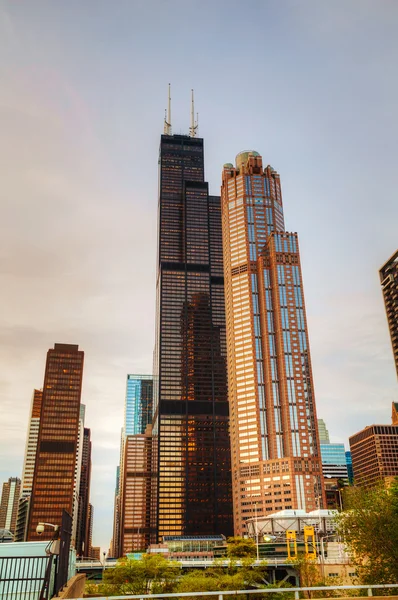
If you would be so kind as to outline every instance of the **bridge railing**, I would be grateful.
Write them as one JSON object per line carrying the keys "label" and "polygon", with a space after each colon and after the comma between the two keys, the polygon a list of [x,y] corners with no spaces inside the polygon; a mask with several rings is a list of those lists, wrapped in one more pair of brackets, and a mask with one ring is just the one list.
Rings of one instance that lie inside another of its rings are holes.
{"label": "bridge railing", "polygon": [[[219,600],[223,600],[227,596],[233,596],[245,594],[271,594],[278,593],[283,594],[290,593],[294,593],[295,600],[299,600],[300,596],[300,592],[331,592],[335,590],[348,591],[361,590],[365,590],[368,597],[374,596],[373,591],[382,590],[388,590],[398,588],[398,584],[375,584],[373,585],[351,585],[329,586],[305,587],[284,587],[244,590],[226,591],[196,592],[174,593],[169,594],[165,593],[161,594],[143,595],[132,595],[97,597],[97,600],[146,600],[159,599],[193,597],[206,597],[217,596]],[[82,597],[76,600],[83,600]]]}

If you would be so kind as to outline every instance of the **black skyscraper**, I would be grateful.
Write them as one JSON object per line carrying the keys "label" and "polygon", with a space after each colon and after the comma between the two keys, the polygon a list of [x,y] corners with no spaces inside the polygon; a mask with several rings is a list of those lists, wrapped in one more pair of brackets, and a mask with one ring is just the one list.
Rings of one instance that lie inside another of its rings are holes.
{"label": "black skyscraper", "polygon": [[232,515],[232,500],[226,362],[226,346],[220,197],[208,195],[208,185],[204,180],[203,139],[179,135],[162,135],[160,149],[159,239],[157,277],[157,320],[154,365],[154,470],[158,475],[152,496],[152,525],[159,538],[164,535],[190,535],[233,534]]}

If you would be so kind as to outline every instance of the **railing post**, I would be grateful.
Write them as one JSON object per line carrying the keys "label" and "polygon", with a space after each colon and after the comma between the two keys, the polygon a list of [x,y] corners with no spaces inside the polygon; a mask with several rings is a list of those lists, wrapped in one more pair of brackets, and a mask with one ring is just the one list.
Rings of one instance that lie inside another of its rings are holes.
{"label": "railing post", "polygon": [[299,600],[299,591],[295,591],[294,593],[295,597],[295,600]]}
{"label": "railing post", "polygon": [[372,595],[372,589],[369,587],[367,590],[367,595],[370,597],[372,597],[373,593]]}
{"label": "railing post", "polygon": [[219,600],[223,600],[223,594],[219,594],[218,599]]}

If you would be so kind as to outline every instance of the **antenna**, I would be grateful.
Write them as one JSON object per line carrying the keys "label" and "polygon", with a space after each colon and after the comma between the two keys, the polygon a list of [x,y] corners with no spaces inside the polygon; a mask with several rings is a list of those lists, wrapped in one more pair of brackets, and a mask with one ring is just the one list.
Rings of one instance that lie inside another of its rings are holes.
{"label": "antenna", "polygon": [[166,114],[166,110],[165,109],[164,128],[164,134],[167,135],[172,135],[171,120],[171,86],[169,82],[168,87],[168,109]]}
{"label": "antenna", "polygon": [[197,119],[195,123],[194,114],[194,91],[195,90],[191,89],[191,125],[189,129],[189,133],[190,137],[196,137],[196,133],[198,128],[198,116],[197,114]]}

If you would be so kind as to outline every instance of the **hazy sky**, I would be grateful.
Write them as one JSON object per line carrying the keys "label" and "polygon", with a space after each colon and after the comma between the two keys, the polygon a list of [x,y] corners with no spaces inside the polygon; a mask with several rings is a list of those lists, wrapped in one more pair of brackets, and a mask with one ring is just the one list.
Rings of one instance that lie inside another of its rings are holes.
{"label": "hazy sky", "polygon": [[378,276],[378,269],[397,248],[398,132],[398,2],[394,0],[252,0],[248,2],[156,0],[48,0],[0,0],[0,273],[1,279],[0,312],[0,482],[21,472],[32,388],[43,386],[46,352],[55,342],[76,343],[85,351],[83,401],[87,405],[86,424],[93,432],[92,502],[95,510],[93,543],[106,548],[112,535],[113,496],[127,373],[151,373],[154,329],[158,149],[167,97],[167,83],[172,82],[173,132],[188,133],[191,90],[194,86],[200,134],[205,140],[206,176],[213,194],[219,193],[222,165],[244,149],[256,149],[281,175],[287,229],[299,233],[318,413],[326,421],[333,441],[347,442],[349,436],[367,424],[390,422],[391,401],[397,400],[397,383]]}

